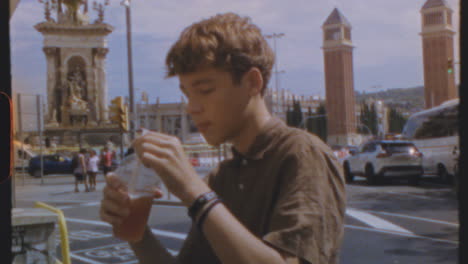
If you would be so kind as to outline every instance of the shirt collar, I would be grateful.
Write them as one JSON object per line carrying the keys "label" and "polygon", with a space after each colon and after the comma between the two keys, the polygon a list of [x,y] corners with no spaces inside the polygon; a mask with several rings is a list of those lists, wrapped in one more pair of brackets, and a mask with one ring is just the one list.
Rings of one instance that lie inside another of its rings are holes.
{"label": "shirt collar", "polygon": [[244,159],[251,160],[257,160],[262,159],[264,155],[273,144],[273,141],[286,125],[284,123],[280,118],[272,116],[267,122],[260,130],[254,141],[248,150],[246,154],[239,153],[234,147],[231,148],[233,155],[233,160],[240,160]]}

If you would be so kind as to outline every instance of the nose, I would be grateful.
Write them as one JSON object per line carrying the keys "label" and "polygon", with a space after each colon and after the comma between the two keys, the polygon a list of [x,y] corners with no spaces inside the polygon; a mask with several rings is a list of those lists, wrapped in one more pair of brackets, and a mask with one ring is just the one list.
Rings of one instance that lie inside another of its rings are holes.
{"label": "nose", "polygon": [[191,101],[189,98],[187,105],[187,110],[186,108],[187,113],[191,115],[198,114],[202,112],[203,112],[203,108],[202,104],[199,103],[192,99]]}

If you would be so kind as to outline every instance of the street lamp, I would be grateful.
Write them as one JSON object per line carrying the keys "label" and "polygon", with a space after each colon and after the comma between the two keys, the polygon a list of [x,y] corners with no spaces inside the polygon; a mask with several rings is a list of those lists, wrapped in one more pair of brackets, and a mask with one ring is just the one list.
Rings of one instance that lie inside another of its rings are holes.
{"label": "street lamp", "polygon": [[[268,39],[273,38],[274,49],[275,57],[275,86],[276,94],[278,95],[278,72],[278,61],[276,45],[276,39],[282,37],[286,34],[282,33],[272,33],[274,34],[264,35],[266,36],[264,37]],[[278,106],[279,102],[278,98],[277,96],[277,101],[276,103]]]}
{"label": "street lamp", "polygon": [[279,71],[280,72],[275,71],[275,77],[278,81],[277,80],[276,97],[276,109],[277,113],[281,113],[282,114],[286,111],[284,105],[284,98],[282,98],[279,86],[280,86],[279,78],[278,74],[282,74],[287,72],[283,70]]}
{"label": "street lamp", "polygon": [[130,0],[122,0],[121,5],[125,6],[126,12],[126,16],[127,38],[127,43],[128,63],[128,67],[129,97],[130,123],[130,140],[133,140],[135,135],[135,118],[136,110],[134,102],[133,76],[132,57],[131,31],[131,11]]}

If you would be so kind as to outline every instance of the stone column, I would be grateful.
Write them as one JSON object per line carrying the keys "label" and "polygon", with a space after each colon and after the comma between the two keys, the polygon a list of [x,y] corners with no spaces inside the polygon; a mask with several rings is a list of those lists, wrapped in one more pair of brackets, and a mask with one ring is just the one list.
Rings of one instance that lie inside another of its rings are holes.
{"label": "stone column", "polygon": [[56,83],[55,77],[56,75],[56,67],[55,62],[57,54],[57,48],[53,47],[44,47],[43,50],[46,56],[47,64],[47,87],[48,109],[48,115],[47,122],[52,122],[54,119],[53,113],[56,106],[55,105],[55,95],[54,90]]}
{"label": "stone column", "polygon": [[97,48],[96,59],[96,69],[97,73],[96,88],[98,92],[99,101],[98,106],[99,104],[99,118],[100,122],[107,123],[109,122],[108,114],[107,97],[107,85],[105,67],[105,62],[106,56],[109,50],[106,48]]}
{"label": "stone column", "polygon": [[69,94],[66,88],[68,84],[67,83],[67,68],[65,64],[64,66],[64,62],[62,59],[62,63],[60,69],[59,67],[59,71],[61,78],[61,85],[60,89],[62,94],[62,105],[60,106],[62,115],[61,125],[64,126],[69,126],[70,124],[69,115],[67,107],[67,103],[69,99]]}
{"label": "stone column", "polygon": [[87,100],[90,106],[91,110],[89,116],[88,124],[92,126],[96,126],[99,119],[99,103],[98,105],[99,96],[97,92],[98,90],[96,84],[94,80],[95,79],[94,72],[92,65],[86,65],[86,72],[87,94]]}

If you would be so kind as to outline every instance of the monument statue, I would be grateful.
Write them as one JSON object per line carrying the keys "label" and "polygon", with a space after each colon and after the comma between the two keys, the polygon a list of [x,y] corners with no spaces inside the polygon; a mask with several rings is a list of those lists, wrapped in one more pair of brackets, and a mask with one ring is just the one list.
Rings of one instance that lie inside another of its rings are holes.
{"label": "monument statue", "polygon": [[68,21],[72,23],[72,24],[81,25],[85,24],[86,20],[85,16],[81,13],[79,9],[80,9],[81,5],[85,4],[85,0],[63,0],[63,2],[66,6],[67,8],[66,15],[68,19]]}
{"label": "monument statue", "polygon": [[69,80],[68,83],[70,91],[70,95],[69,100],[71,111],[73,113],[87,112],[88,111],[87,107],[87,103],[86,101],[82,99],[82,88],[78,82],[77,80]]}
{"label": "monument statue", "polygon": [[[96,129],[100,124],[105,125],[109,124],[107,100],[107,87],[105,67],[106,54],[98,51],[107,51],[106,36],[113,31],[113,27],[104,22],[104,9],[109,4],[109,0],[36,0],[44,6],[45,20],[33,26],[45,37],[43,49],[47,59],[47,96],[51,105],[48,112],[47,129],[66,138],[65,131],[70,128],[84,126],[88,129]],[[97,19],[95,23],[90,23],[91,12]]]}

